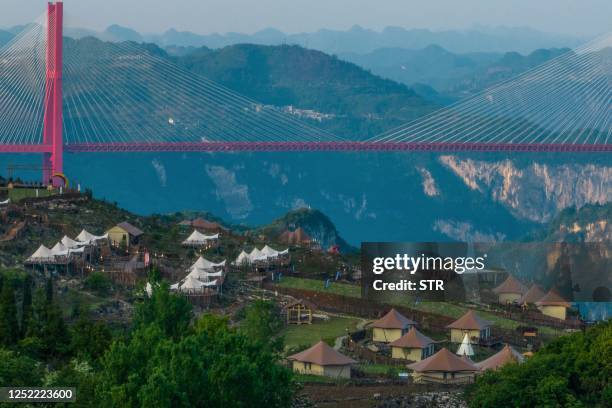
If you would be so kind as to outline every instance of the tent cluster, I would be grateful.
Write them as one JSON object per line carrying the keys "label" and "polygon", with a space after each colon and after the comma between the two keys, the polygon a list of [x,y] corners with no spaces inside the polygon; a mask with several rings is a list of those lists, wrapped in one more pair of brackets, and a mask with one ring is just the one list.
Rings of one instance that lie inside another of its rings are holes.
{"label": "tent cluster", "polygon": [[219,238],[219,233],[212,235],[207,235],[203,234],[196,230],[194,230],[189,237],[182,242],[182,246],[197,247],[209,247],[217,242]]}
{"label": "tent cluster", "polygon": [[200,256],[197,261],[188,269],[188,275],[182,280],[170,286],[170,289],[184,293],[191,293],[191,294],[204,292],[208,289],[214,289],[218,291],[224,280],[224,272],[226,264],[226,260],[216,263],[210,261]]}
{"label": "tent cluster", "polygon": [[97,236],[90,233],[83,229],[74,241],[66,235],[50,249],[44,245],[41,244],[37,250],[26,260],[26,264],[67,264],[75,254],[83,254],[86,248],[90,246],[97,245],[100,241],[108,239],[108,235]]}
{"label": "tent cluster", "polygon": [[243,266],[262,263],[263,264],[269,263],[280,259],[288,255],[289,251],[288,248],[282,251],[278,251],[266,245],[263,249],[254,248],[249,254],[243,250],[241,252],[233,263],[234,265],[239,266]]}

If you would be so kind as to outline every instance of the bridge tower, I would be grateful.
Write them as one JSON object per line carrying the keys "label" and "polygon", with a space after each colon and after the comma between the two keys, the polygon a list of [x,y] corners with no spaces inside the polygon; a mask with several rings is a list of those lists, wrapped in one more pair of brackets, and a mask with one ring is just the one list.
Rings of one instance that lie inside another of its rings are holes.
{"label": "bridge tower", "polygon": [[47,185],[55,173],[63,173],[63,122],[62,99],[62,69],[63,63],[62,59],[63,37],[63,5],[62,1],[48,2],[47,16],[46,63],[46,72],[43,127],[43,143],[48,149],[43,155],[43,182]]}

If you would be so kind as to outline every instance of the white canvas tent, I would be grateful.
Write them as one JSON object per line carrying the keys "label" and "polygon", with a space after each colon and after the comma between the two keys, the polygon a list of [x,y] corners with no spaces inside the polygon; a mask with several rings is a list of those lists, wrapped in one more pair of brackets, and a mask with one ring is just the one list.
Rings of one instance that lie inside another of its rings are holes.
{"label": "white canvas tent", "polygon": [[41,244],[37,250],[27,259],[27,262],[34,263],[51,263],[55,261],[55,256],[52,251],[52,250]]}
{"label": "white canvas tent", "polygon": [[77,241],[73,240],[66,235],[60,241],[65,247],[70,248],[77,248],[83,245],[83,244]]}
{"label": "white canvas tent", "polygon": [[190,267],[190,270],[194,269],[209,270],[213,270],[217,269],[222,268],[226,265],[226,260],[221,261],[223,262],[215,263],[210,261],[200,256],[196,262]]}
{"label": "white canvas tent", "polygon": [[235,265],[241,266],[242,265],[246,265],[250,264],[250,261],[249,254],[242,250],[241,252],[233,263]]}
{"label": "white canvas tent", "polygon": [[62,244],[61,240],[60,242],[56,243],[51,249],[51,252],[55,255],[67,255],[68,253],[68,248]]}
{"label": "white canvas tent", "polygon": [[90,245],[94,244],[98,241],[108,239],[108,234],[105,234],[101,236],[97,236],[90,233],[84,229],[83,229],[76,238],[76,240],[80,242],[81,245]]}
{"label": "white canvas tent", "polygon": [[196,230],[195,229],[188,238],[182,242],[183,245],[188,246],[203,246],[208,244],[213,241],[219,240],[219,233],[212,235],[207,235],[203,234]]}
{"label": "white canvas tent", "polygon": [[466,356],[470,357],[474,355],[475,354],[470,340],[468,334],[466,333],[458,350],[456,354],[462,356]]}

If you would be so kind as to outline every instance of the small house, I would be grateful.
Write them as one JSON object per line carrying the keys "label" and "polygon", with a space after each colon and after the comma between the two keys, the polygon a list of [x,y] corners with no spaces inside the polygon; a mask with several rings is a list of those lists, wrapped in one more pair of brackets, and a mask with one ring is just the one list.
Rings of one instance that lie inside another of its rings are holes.
{"label": "small house", "polygon": [[525,360],[524,356],[509,345],[507,343],[502,349],[502,350],[490,357],[482,361],[474,364],[482,371],[491,370],[497,370],[507,364],[512,363],[521,363]]}
{"label": "small house", "polygon": [[517,302],[523,295],[526,291],[525,286],[519,281],[510,274],[505,281],[500,284],[500,285],[493,289],[493,292],[497,294],[499,303],[505,304]]}
{"label": "small house", "polygon": [[299,227],[293,231],[287,230],[280,234],[278,241],[284,244],[291,245],[302,246],[306,246],[311,244],[312,238],[307,234],[303,228]]}
{"label": "small house", "polygon": [[474,382],[475,374],[480,370],[468,357],[460,357],[451,352],[447,348],[443,348],[433,355],[421,361],[408,365],[408,368],[413,370],[413,379],[415,383],[431,383],[462,384]]}
{"label": "small house", "polygon": [[124,247],[127,249],[133,246],[138,244],[141,236],[143,235],[143,231],[127,222],[122,222],[113,227],[107,231],[108,237],[112,246],[119,247]]}
{"label": "small house", "polygon": [[408,332],[398,339],[390,343],[392,358],[399,359],[403,359],[413,361],[420,361],[434,354],[434,340],[419,332],[413,325]]}
{"label": "small house", "polygon": [[396,309],[392,308],[386,315],[371,324],[373,331],[373,341],[378,342],[389,343],[399,339],[408,332],[410,328],[416,326],[416,322],[409,319],[400,314]]}
{"label": "small house", "polygon": [[544,290],[537,284],[533,284],[529,289],[518,301],[518,302],[522,307],[526,307],[534,304],[542,298],[545,294]]}
{"label": "small house", "polygon": [[545,315],[559,319],[564,320],[566,319],[567,309],[571,307],[570,303],[565,300],[555,289],[551,289],[548,293],[535,303],[538,309]]}
{"label": "small house", "polygon": [[462,342],[466,333],[469,337],[472,344],[478,344],[482,340],[488,340],[491,336],[490,329],[492,325],[491,323],[480,318],[473,310],[470,310],[461,317],[452,323],[446,326],[450,331],[451,342],[458,343]]}
{"label": "small house", "polygon": [[357,362],[335,350],[323,341],[320,341],[308,349],[296,354],[289,356],[288,360],[292,362],[292,367],[293,371],[302,374],[306,374],[331,377],[336,378],[351,378],[351,366]]}
{"label": "small house", "polygon": [[286,316],[286,320],[287,324],[312,324],[313,313],[316,309],[316,306],[311,302],[307,300],[297,300],[290,303],[285,306],[284,309]]}

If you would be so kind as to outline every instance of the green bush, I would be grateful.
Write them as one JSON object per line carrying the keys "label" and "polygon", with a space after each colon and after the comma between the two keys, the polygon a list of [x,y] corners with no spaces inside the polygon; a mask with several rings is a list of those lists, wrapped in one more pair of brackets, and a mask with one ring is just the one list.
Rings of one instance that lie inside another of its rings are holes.
{"label": "green bush", "polygon": [[84,287],[87,289],[97,293],[97,294],[104,295],[109,293],[112,287],[112,282],[109,277],[105,274],[101,272],[96,271],[87,276],[84,281]]}

